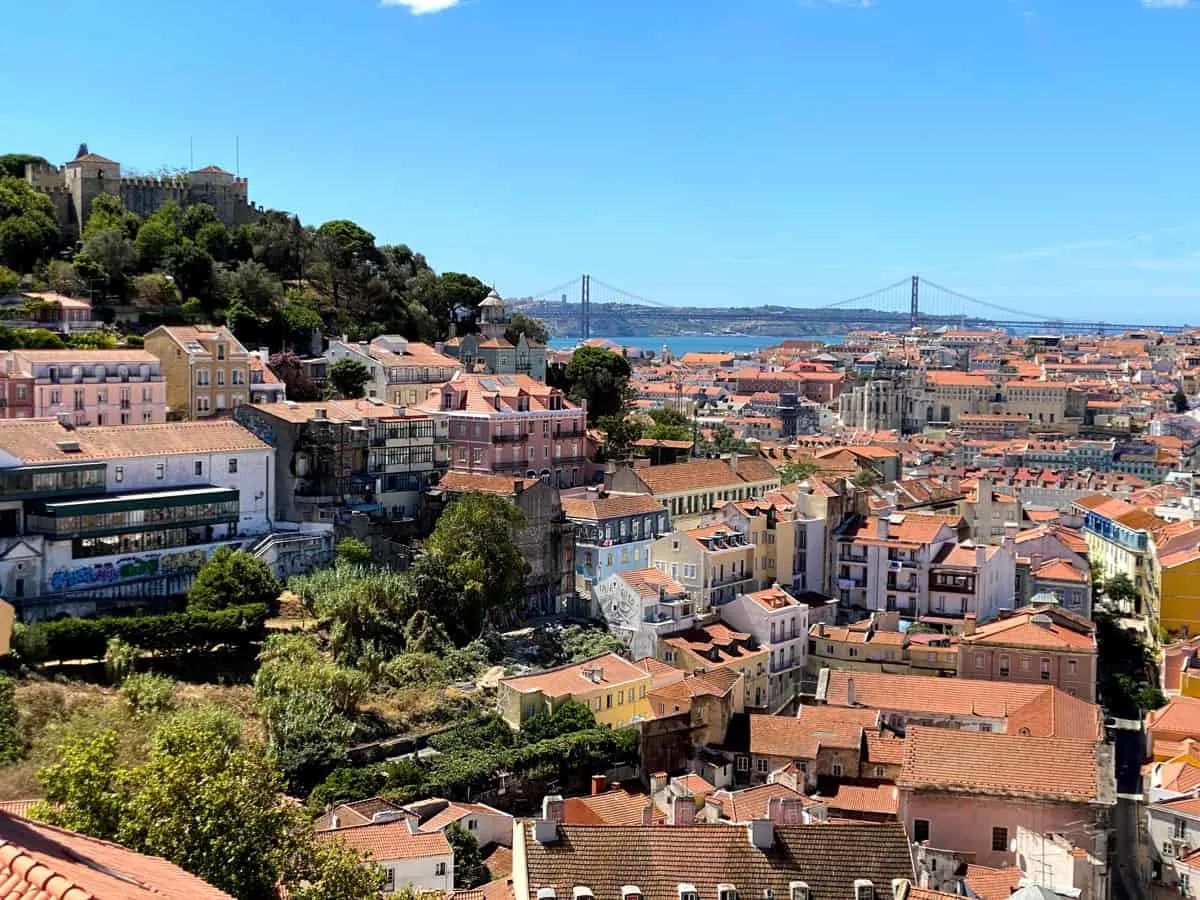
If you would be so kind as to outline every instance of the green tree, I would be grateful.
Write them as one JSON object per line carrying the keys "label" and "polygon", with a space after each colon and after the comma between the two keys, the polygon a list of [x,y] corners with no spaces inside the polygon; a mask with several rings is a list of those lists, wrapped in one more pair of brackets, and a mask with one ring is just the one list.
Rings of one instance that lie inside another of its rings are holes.
{"label": "green tree", "polygon": [[335,549],[335,558],[337,563],[342,564],[364,566],[369,565],[372,560],[372,552],[370,547],[366,542],[354,537],[346,537],[337,542]]}
{"label": "green tree", "polygon": [[155,272],[137,276],[133,280],[132,286],[134,302],[140,307],[158,309],[180,305],[180,293],[173,280],[162,273]]}
{"label": "green tree", "polygon": [[362,362],[349,357],[343,357],[333,362],[329,368],[328,375],[329,383],[338,396],[344,399],[357,399],[364,396],[365,386],[370,379],[370,372]]}
{"label": "green tree", "polygon": [[525,721],[521,727],[521,738],[527,742],[532,743],[596,728],[597,724],[593,713],[585,704],[569,699],[552,712],[540,711]]}
{"label": "green tree", "polygon": [[450,650],[453,646],[445,629],[436,617],[422,609],[415,612],[405,627],[404,634],[406,652],[440,654]]}
{"label": "green tree", "polygon": [[282,588],[266,563],[246,551],[220,547],[201,569],[187,595],[188,607],[192,609],[209,610],[223,609],[235,605],[262,603],[274,608]]}
{"label": "green tree", "polygon": [[511,316],[505,334],[506,339],[513,344],[517,344],[520,336],[524,335],[529,343],[545,345],[549,340],[549,330],[543,322],[520,311],[514,311]]}
{"label": "green tree", "polygon": [[75,267],[86,280],[102,282],[106,294],[119,296],[123,294],[127,278],[134,268],[137,255],[134,244],[119,231],[114,229],[107,229],[94,234],[85,240],[82,250],[74,259]]}
{"label": "green tree", "polygon": [[454,859],[454,887],[458,890],[466,890],[479,887],[491,881],[490,872],[484,864],[477,839],[457,821],[446,828],[444,834],[453,851]]}
{"label": "green tree", "polygon": [[525,527],[525,517],[521,510],[504,498],[494,495],[471,493],[462,496],[443,512],[426,544],[427,552],[444,566],[462,594],[461,618],[471,631],[478,633],[490,611],[504,612],[512,610],[522,601],[524,581],[528,566],[513,538],[515,530]]}
{"label": "green tree", "polygon": [[203,306],[211,312],[214,306],[214,297],[216,289],[216,277],[213,257],[197,244],[187,241],[169,247],[164,256],[163,269],[172,276],[181,296],[200,300]]}
{"label": "green tree", "polygon": [[52,260],[47,264],[45,278],[51,291],[69,296],[73,295],[82,287],[80,278],[73,265],[65,260]]}
{"label": "green tree", "polygon": [[328,647],[340,665],[358,666],[365,657],[374,655],[386,657],[401,653],[404,648],[403,626],[416,608],[406,577],[387,569],[341,564],[329,569],[317,570],[306,576],[291,579],[289,586],[318,617],[328,636]]}
{"label": "green tree", "polygon": [[203,203],[190,204],[184,211],[180,224],[181,234],[188,239],[195,240],[201,229],[210,224],[221,224],[215,209],[211,205]]}
{"label": "green tree", "polygon": [[626,407],[631,368],[627,360],[621,355],[599,347],[585,346],[575,351],[565,373],[570,387],[569,396],[577,402],[586,402],[589,421],[594,422],[599,418],[616,414]]}
{"label": "green tree", "polygon": [[605,434],[604,451],[609,459],[624,459],[628,457],[634,444],[643,437],[643,424],[636,418],[623,412],[596,419],[596,427]]}
{"label": "green tree", "polygon": [[820,471],[820,467],[813,461],[788,461],[779,467],[782,484],[788,484],[803,481],[816,474]]}
{"label": "green tree", "polygon": [[54,217],[54,208],[48,197],[35,189],[22,178],[0,177],[0,263],[19,272],[32,272],[37,263],[50,257],[60,243],[60,233]]}
{"label": "green tree", "polygon": [[281,303],[284,295],[283,287],[279,279],[260,263],[254,261],[240,262],[225,278],[224,289],[229,304],[239,302],[256,315],[265,317],[274,311]]}
{"label": "green tree", "polygon": [[11,765],[21,758],[23,751],[22,743],[18,729],[18,715],[15,697],[16,682],[11,676],[0,674],[0,765]]}
{"label": "green tree", "polygon": [[1104,582],[1104,594],[1115,603],[1119,605],[1136,602],[1138,595],[1136,588],[1128,575],[1122,572],[1115,575]]}
{"label": "green tree", "polygon": [[37,772],[44,799],[32,811],[34,817],[61,827],[106,840],[116,840],[123,809],[123,786],[117,758],[119,741],[116,730],[104,729],[96,733],[67,736],[57,749],[55,761]]}
{"label": "green tree", "polygon": [[324,328],[324,320],[315,305],[316,298],[306,293],[290,289],[287,293],[287,302],[281,309],[282,325],[282,345],[300,349],[307,355],[311,350],[314,332],[320,334]]}
{"label": "green tree", "polygon": [[21,276],[16,272],[6,266],[0,265],[0,297],[9,295],[15,292],[21,280]]}
{"label": "green tree", "polygon": [[10,177],[24,180],[25,175],[25,165],[30,164],[50,165],[45,158],[30,154],[11,153],[0,155],[0,177]]}
{"label": "green tree", "polygon": [[137,214],[127,210],[119,196],[105,193],[94,198],[81,236],[85,241],[103,231],[114,230],[132,241],[136,238],[141,222]]}
{"label": "green tree", "polygon": [[653,423],[644,436],[656,440],[691,441],[693,433],[691,420],[679,410],[672,408],[661,408],[648,411]]}
{"label": "green tree", "polygon": [[562,644],[563,652],[567,662],[576,662],[611,652],[621,654],[628,653],[629,647],[627,641],[618,635],[603,628],[586,628],[572,626],[564,631]]}
{"label": "green tree", "polygon": [[135,244],[140,266],[145,270],[152,270],[161,264],[169,248],[180,243],[182,215],[179,206],[173,201],[168,201],[149,215],[138,230]]}
{"label": "green tree", "polygon": [[852,483],[858,487],[865,488],[869,488],[880,484],[882,480],[879,474],[873,469],[864,467],[859,469],[850,479]]}
{"label": "green tree", "polygon": [[1178,414],[1186,413],[1190,407],[1189,401],[1187,396],[1181,388],[1173,396],[1172,400],[1174,411]]}

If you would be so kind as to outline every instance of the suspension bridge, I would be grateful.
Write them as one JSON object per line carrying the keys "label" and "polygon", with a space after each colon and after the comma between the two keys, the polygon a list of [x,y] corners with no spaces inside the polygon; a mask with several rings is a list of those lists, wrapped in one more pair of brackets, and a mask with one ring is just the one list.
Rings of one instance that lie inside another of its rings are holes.
{"label": "suspension bridge", "polygon": [[915,275],[866,293],[826,303],[742,307],[673,307],[616,287],[587,274],[533,295],[511,298],[514,306],[547,322],[556,334],[586,339],[596,335],[656,335],[669,323],[675,330],[710,332],[815,335],[863,327],[894,331],[916,328],[990,328],[1026,332],[1110,334],[1131,331],[1180,332],[1187,325],[1116,322],[1062,318],[975,298]]}

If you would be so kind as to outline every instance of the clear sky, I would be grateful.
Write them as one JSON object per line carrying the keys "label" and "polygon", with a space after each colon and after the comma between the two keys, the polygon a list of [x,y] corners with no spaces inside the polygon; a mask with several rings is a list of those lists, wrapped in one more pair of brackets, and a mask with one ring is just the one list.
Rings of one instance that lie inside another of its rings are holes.
{"label": "clear sky", "polygon": [[541,291],[582,272],[663,303],[704,305],[828,302],[872,290],[915,272],[968,294],[1008,305],[1118,321],[1131,314],[1157,321],[1200,320],[1200,179],[1200,0],[908,0],[208,0],[202,4],[152,0],[11,0],[2,6],[7,39],[0,57],[0,151],[34,152],[61,163],[86,139],[92,150],[139,169],[187,165],[190,139],[196,164],[235,167],[235,137],[254,201],[298,212],[306,223],[351,217],[386,242],[407,242],[441,269],[472,272],[511,296]]}

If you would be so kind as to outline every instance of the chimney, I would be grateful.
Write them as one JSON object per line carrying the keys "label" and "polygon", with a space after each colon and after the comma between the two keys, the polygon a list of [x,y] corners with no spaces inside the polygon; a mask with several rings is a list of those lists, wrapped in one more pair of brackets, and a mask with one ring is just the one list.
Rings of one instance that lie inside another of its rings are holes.
{"label": "chimney", "polygon": [[341,822],[340,817],[336,814],[331,815],[331,829],[336,829],[340,828]]}
{"label": "chimney", "polygon": [[735,451],[730,454],[730,466],[732,471],[736,473],[738,468],[738,453]]}
{"label": "chimney", "polygon": [[705,798],[704,807],[704,821],[712,823],[719,822],[723,816],[723,809],[719,801],[711,795]]}
{"label": "chimney", "polygon": [[562,823],[565,819],[565,804],[562,795],[546,795],[543,800],[543,812],[542,819],[556,823]]}
{"label": "chimney", "polygon": [[681,795],[675,794],[670,799],[669,816],[671,825],[691,826],[695,824],[695,801],[691,795]]}
{"label": "chimney", "polygon": [[877,517],[877,538],[886,540],[889,536],[889,520],[887,516],[881,515]]}
{"label": "chimney", "polygon": [[656,795],[667,787],[668,779],[668,775],[664,772],[656,772],[651,774],[650,781],[650,791],[652,795]]}
{"label": "chimney", "polygon": [[962,634],[965,636],[970,636],[975,634],[977,622],[977,616],[973,613],[966,613],[964,617],[962,629]]}
{"label": "chimney", "polygon": [[519,478],[514,479],[513,488],[514,495],[518,495],[522,493],[523,489],[523,480]]}
{"label": "chimney", "polygon": [[856,705],[856,695],[855,682],[853,677],[848,677],[846,685],[847,695],[847,705],[852,707]]}
{"label": "chimney", "polygon": [[774,823],[769,819],[752,819],[748,826],[748,835],[751,846],[759,850],[766,851],[771,849],[774,844]]}
{"label": "chimney", "polygon": [[798,798],[784,797],[775,797],[768,800],[767,816],[773,823],[782,825],[803,824],[804,820],[804,808],[802,803]]}
{"label": "chimney", "polygon": [[592,776],[591,781],[591,795],[595,795],[603,793],[607,790],[608,786],[607,776],[602,774],[597,774]]}
{"label": "chimney", "polygon": [[641,814],[641,824],[644,826],[649,826],[654,824],[655,814],[655,806],[652,800],[649,800],[643,808]]}
{"label": "chimney", "polygon": [[825,635],[825,624],[823,621],[817,623],[816,630],[816,635],[823,638]]}

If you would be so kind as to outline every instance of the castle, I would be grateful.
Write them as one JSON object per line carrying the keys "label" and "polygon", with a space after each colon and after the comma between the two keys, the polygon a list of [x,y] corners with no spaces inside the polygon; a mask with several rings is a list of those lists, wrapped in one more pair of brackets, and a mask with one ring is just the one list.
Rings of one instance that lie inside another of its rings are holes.
{"label": "castle", "polygon": [[60,167],[37,162],[26,165],[25,178],[33,187],[47,195],[54,205],[57,222],[67,237],[78,238],[89,216],[94,199],[102,194],[119,196],[126,208],[144,218],[172,199],[182,208],[201,203],[212,206],[220,220],[228,227],[256,222],[263,209],[248,202],[248,181],[216,166],[210,166],[174,177],[121,176],[121,164],[89,151],[84,143],[74,159]]}

